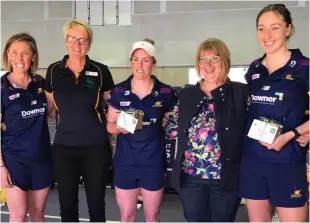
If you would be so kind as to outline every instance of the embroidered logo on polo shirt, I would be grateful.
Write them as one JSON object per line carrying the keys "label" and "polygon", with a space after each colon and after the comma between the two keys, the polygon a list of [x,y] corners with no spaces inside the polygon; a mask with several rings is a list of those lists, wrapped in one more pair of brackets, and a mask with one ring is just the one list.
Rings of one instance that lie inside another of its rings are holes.
{"label": "embroidered logo on polo shirt", "polygon": [[8,97],[10,98],[8,99],[12,100],[20,97],[20,93],[16,93],[18,94],[14,94]]}
{"label": "embroidered logo on polo shirt", "polygon": [[302,196],[301,191],[302,190],[296,190],[291,194],[291,198],[300,198]]}
{"label": "embroidered logo on polo shirt", "polygon": [[151,107],[162,107],[162,101],[159,101],[155,102],[155,104]]}
{"label": "embroidered logo on polo shirt", "polygon": [[90,79],[90,78],[86,80],[86,82],[85,86],[90,88],[94,88],[96,85],[95,79]]}
{"label": "embroidered logo on polo shirt", "polygon": [[256,74],[252,75],[252,80],[258,79],[260,76],[260,74]]}
{"label": "embroidered logo on polo shirt", "polygon": [[292,74],[288,74],[282,79],[291,80],[295,80],[292,78]]}

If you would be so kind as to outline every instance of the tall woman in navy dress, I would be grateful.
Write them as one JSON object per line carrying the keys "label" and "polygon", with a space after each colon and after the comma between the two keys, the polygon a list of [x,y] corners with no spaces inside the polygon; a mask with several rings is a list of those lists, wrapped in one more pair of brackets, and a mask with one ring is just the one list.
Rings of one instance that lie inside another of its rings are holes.
{"label": "tall woman in navy dress", "polygon": [[297,222],[306,220],[307,212],[308,186],[306,179],[306,157],[307,149],[299,145],[297,139],[301,135],[309,133],[309,121],[304,122],[304,112],[308,109],[309,91],[309,59],[303,56],[301,52],[297,49],[292,50],[287,48],[286,44],[293,31],[292,19],[287,8],[283,4],[267,5],[259,13],[256,21],[258,42],[265,51],[265,55],[252,63],[245,77],[251,89],[251,103],[248,115],[248,131],[254,119],[264,117],[276,120],[283,125],[283,130],[271,145],[250,138],[246,136],[245,139],[243,159],[241,166],[239,194],[245,198],[250,221],[257,221],[262,222],[271,221],[271,211],[275,205],[280,221]]}
{"label": "tall woman in navy dress", "polygon": [[[114,160],[115,170],[114,183],[116,191],[116,198],[120,209],[122,222],[131,222],[136,220],[136,207],[139,190],[140,187],[142,191],[145,218],[147,222],[155,222],[159,221],[159,209],[163,194],[165,167],[164,129],[161,124],[164,114],[172,109],[176,98],[171,87],[159,81],[155,76],[151,75],[152,69],[156,66],[155,53],[156,49],[152,40],[147,39],[134,43],[130,56],[133,75],[123,82],[116,85],[111,91],[110,96],[107,97],[108,109],[108,131],[112,134],[118,134],[118,138]],[[125,129],[119,128],[116,124],[118,116],[118,111],[127,111],[132,109],[144,111],[143,125],[142,129],[136,130],[134,134],[128,133]]]}
{"label": "tall woman in navy dress", "polygon": [[41,76],[34,73],[38,67],[38,52],[35,39],[31,36],[25,33],[20,33],[9,38],[5,46],[3,54],[3,63],[5,68],[8,72],[1,77],[1,111],[2,121],[6,124],[6,129],[2,133],[0,166],[1,164],[1,185],[4,189],[7,197],[7,201],[11,222],[18,222],[25,221],[27,211],[30,215],[30,221],[44,221],[44,209],[50,186],[52,182],[51,149],[50,140],[47,122],[47,104],[44,91],[44,80]]}

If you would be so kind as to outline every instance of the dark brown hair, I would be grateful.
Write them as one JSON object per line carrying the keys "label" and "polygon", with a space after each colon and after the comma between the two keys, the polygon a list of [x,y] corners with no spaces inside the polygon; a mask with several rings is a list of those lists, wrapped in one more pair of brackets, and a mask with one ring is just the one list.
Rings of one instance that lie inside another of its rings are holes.
{"label": "dark brown hair", "polygon": [[[294,27],[292,23],[291,13],[290,12],[286,7],[284,4],[270,4],[266,6],[258,13],[256,20],[256,27],[258,27],[259,18],[262,17],[260,16],[266,12],[274,12],[280,19],[285,22],[287,27],[290,25],[291,25],[292,29],[291,33],[288,37],[287,35],[287,41],[293,33],[295,28]],[[279,14],[281,17],[278,16]]]}

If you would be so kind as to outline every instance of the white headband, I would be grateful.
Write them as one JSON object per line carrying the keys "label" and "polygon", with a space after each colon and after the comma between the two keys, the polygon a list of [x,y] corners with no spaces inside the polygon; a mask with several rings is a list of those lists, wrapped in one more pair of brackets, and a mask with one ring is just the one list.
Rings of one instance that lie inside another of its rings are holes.
{"label": "white headband", "polygon": [[150,56],[155,57],[156,53],[156,49],[155,46],[148,42],[144,41],[140,41],[135,43],[134,44],[130,52],[130,59],[133,53],[136,49],[144,49]]}

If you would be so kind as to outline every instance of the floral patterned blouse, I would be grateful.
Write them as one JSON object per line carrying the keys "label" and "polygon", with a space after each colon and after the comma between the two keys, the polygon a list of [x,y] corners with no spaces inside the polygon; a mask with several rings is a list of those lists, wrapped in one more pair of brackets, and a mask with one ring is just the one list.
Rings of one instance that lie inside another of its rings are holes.
{"label": "floral patterned blouse", "polygon": [[[219,144],[217,140],[217,134],[215,130],[215,122],[214,105],[214,101],[212,97],[205,97],[201,103],[198,109],[197,115],[193,118],[189,126],[188,131],[188,148],[185,150],[182,165],[182,169],[184,173],[191,175],[198,176],[204,179],[220,179],[220,174],[221,166],[219,158],[220,156],[220,148]],[[178,104],[176,107],[175,105],[173,116],[171,114],[167,124],[167,133],[169,138],[175,138],[177,134]]]}

